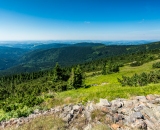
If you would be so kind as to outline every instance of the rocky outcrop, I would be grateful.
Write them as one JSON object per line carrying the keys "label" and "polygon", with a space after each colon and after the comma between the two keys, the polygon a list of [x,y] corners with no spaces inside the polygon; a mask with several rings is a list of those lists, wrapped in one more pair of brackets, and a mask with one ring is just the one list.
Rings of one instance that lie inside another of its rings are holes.
{"label": "rocky outcrop", "polygon": [[37,117],[42,116],[53,114],[64,121],[66,125],[65,129],[74,130],[90,130],[94,128],[95,126],[100,124],[105,125],[111,129],[114,130],[133,130],[137,129],[148,130],[159,130],[160,128],[160,96],[158,95],[148,95],[146,96],[137,96],[129,100],[125,99],[117,99],[113,100],[110,102],[106,99],[100,99],[99,103],[89,102],[85,105],[79,104],[75,104],[77,105],[72,104],[61,106],[56,107],[46,111],[35,110],[34,112],[27,117],[23,117],[16,119],[11,119],[8,121],[4,121],[0,123],[0,127],[3,128],[14,125],[18,126],[17,127],[26,123]]}

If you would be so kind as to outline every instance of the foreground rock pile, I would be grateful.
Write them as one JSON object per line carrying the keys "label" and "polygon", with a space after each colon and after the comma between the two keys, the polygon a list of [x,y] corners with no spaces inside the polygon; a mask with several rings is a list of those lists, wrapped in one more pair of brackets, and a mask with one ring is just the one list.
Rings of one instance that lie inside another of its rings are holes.
{"label": "foreground rock pile", "polygon": [[57,117],[62,119],[66,124],[65,128],[63,129],[76,130],[90,130],[94,129],[95,126],[100,125],[104,125],[110,129],[115,130],[135,130],[139,129],[146,130],[160,130],[160,96],[156,95],[149,95],[145,96],[137,96],[129,100],[125,99],[117,99],[113,100],[110,102],[106,99],[100,99],[99,103],[88,102],[87,105],[78,104],[74,105],[73,104],[55,107],[56,108],[51,108],[50,110],[46,111],[35,110],[33,114],[29,115],[29,117],[24,117],[16,119],[12,119],[8,121],[4,121],[0,123],[0,128],[4,128],[11,125],[16,125],[17,127],[32,120],[33,119],[40,116],[44,116],[48,115],[53,114]]}
{"label": "foreground rock pile", "polygon": [[118,129],[127,130],[132,129],[155,130],[160,130],[160,97],[155,95],[147,95],[146,97],[144,96],[138,96],[134,98],[131,100],[121,99],[117,99],[110,102],[104,99],[100,99],[100,103],[97,105],[99,105],[101,110],[106,113],[106,120],[110,121],[110,127],[113,129]]}

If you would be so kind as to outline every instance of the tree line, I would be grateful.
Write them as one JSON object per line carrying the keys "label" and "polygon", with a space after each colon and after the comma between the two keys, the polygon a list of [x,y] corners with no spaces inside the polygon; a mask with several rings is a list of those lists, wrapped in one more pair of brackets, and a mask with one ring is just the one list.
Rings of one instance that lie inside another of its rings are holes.
{"label": "tree line", "polygon": [[119,79],[118,80],[121,84],[123,86],[130,86],[132,87],[143,86],[147,85],[151,83],[156,83],[160,82],[160,70],[156,71],[151,71],[150,73],[146,73],[144,72],[138,75],[139,74],[134,74],[134,75],[130,77],[124,76],[122,76],[122,79],[117,78]]}

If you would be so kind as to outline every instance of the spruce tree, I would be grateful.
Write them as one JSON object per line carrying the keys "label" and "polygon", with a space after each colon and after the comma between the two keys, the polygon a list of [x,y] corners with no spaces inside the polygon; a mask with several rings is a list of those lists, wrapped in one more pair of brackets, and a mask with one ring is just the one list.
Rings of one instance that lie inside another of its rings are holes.
{"label": "spruce tree", "polygon": [[106,70],[107,72],[106,67],[106,61],[103,65],[102,70],[102,75],[106,75],[107,74]]}
{"label": "spruce tree", "polygon": [[83,86],[83,75],[79,65],[78,65],[76,69],[75,70],[75,75],[74,73],[75,77],[75,81],[74,85],[75,89],[79,88]]}
{"label": "spruce tree", "polygon": [[54,72],[53,80],[55,81],[62,80],[63,74],[63,72],[58,63],[56,63],[56,67],[55,65],[53,72]]}
{"label": "spruce tree", "polygon": [[83,82],[84,78],[81,70],[79,65],[75,68],[77,69],[72,68],[72,71],[70,77],[68,81],[68,89],[74,89],[72,88],[77,89],[83,86]]}
{"label": "spruce tree", "polygon": [[70,89],[68,90],[73,89],[74,89],[75,77],[75,75],[74,68],[72,68],[70,77],[68,81],[67,89]]}

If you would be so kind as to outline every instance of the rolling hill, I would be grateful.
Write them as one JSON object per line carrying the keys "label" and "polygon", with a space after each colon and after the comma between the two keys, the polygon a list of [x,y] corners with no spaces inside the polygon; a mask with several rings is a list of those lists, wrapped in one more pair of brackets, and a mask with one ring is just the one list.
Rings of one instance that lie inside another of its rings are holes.
{"label": "rolling hill", "polygon": [[18,59],[27,52],[29,51],[26,49],[15,48],[9,47],[0,46],[0,70],[4,70],[12,66],[16,65],[17,59]]}
{"label": "rolling hill", "polygon": [[[147,44],[137,45],[111,45],[107,46],[103,44],[99,43],[92,43],[82,42],[84,43],[70,44],[49,44],[39,45],[35,47],[38,49],[34,49],[29,51],[22,49],[17,50],[6,54],[11,57],[12,55],[14,62],[9,60],[10,65],[2,69],[8,69],[9,70],[1,71],[1,74],[7,74],[8,72],[13,73],[30,72],[49,69],[53,67],[57,62],[62,66],[64,67],[73,65],[83,63],[89,62],[97,59],[101,59],[106,57],[110,57],[119,55],[135,53],[139,52],[143,52],[156,49],[160,49],[160,42],[155,42]],[[6,63],[4,62],[5,61],[1,62],[2,66]],[[15,50],[15,47],[11,49]],[[4,54],[4,51],[2,51],[2,54]],[[2,57],[1,60],[3,59]]]}

